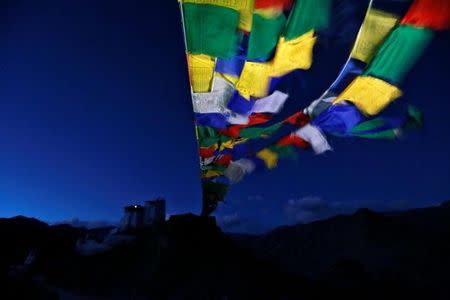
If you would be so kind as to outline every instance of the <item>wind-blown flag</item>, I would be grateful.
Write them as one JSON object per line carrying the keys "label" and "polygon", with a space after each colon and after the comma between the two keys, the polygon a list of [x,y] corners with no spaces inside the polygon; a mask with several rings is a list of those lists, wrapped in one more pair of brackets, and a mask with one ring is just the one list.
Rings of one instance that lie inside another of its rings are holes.
{"label": "wind-blown flag", "polygon": [[208,215],[225,196],[228,185],[240,181],[244,176],[261,169],[273,169],[281,158],[294,156],[299,150],[312,149],[317,155],[333,149],[326,136],[395,139],[405,129],[422,125],[422,116],[418,110],[409,105],[395,105],[404,100],[401,83],[431,41],[435,30],[448,28],[450,16],[449,1],[415,0],[403,18],[389,11],[373,8],[371,1],[348,59],[336,79],[322,95],[305,108],[293,113],[288,118],[276,120],[288,101],[296,101],[278,85],[292,74],[307,70],[312,66],[314,48],[321,30],[328,26],[333,5],[331,0],[269,0],[180,0],[186,44],[187,57],[200,159],[204,202],[203,213]]}

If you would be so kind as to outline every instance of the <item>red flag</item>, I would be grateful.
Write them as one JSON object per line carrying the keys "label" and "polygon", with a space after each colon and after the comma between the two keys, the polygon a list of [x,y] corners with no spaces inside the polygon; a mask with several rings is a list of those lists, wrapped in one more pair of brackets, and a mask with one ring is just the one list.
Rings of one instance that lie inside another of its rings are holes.
{"label": "red flag", "polygon": [[199,152],[200,157],[204,158],[208,158],[214,156],[215,146],[213,146],[208,148],[202,147],[200,147]]}
{"label": "red flag", "polygon": [[219,134],[235,138],[239,137],[240,131],[242,129],[251,126],[264,123],[272,119],[271,115],[260,113],[256,113],[249,116],[249,120],[247,124],[243,125],[233,125],[229,126],[225,129],[219,131]]}
{"label": "red flag", "polygon": [[225,129],[220,130],[219,133],[221,135],[227,136],[235,138],[239,137],[240,130],[243,128],[243,125],[234,125],[230,126]]}
{"label": "red flag", "polygon": [[249,123],[244,126],[250,126],[264,123],[272,119],[271,115],[260,113],[256,113],[249,116]]}
{"label": "red flag", "polygon": [[231,154],[225,154],[221,156],[214,162],[218,165],[222,165],[227,166],[230,164],[232,158]]}
{"label": "red flag", "polygon": [[285,120],[284,122],[300,127],[302,127],[307,124],[310,120],[310,117],[302,112],[300,111],[291,116],[286,119]]}
{"label": "red flag", "polygon": [[442,30],[450,28],[450,0],[415,0],[411,6],[407,13],[401,21],[401,24],[409,24],[418,27],[424,27],[436,30]]}
{"label": "red flag", "polygon": [[280,139],[277,143],[277,145],[282,146],[294,145],[294,146],[305,149],[309,147],[309,143],[304,140],[298,136],[294,135],[290,135]]}
{"label": "red flag", "polygon": [[255,5],[255,9],[259,9],[272,8],[282,9],[286,10],[290,8],[292,5],[293,0],[256,0]]}

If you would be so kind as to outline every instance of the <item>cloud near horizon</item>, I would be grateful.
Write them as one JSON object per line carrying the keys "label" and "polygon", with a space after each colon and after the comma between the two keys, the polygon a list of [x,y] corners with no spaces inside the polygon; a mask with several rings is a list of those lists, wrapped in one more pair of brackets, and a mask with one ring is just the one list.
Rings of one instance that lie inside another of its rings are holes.
{"label": "cloud near horizon", "polygon": [[284,211],[285,215],[290,223],[307,223],[336,214],[336,203],[331,203],[324,201],[321,197],[313,196],[307,196],[305,197],[297,198],[293,198],[288,200],[284,207]]}
{"label": "cloud near horizon", "polygon": [[51,225],[61,225],[65,224],[73,226],[71,227],[81,228],[83,227],[89,229],[105,227],[114,226],[118,226],[118,221],[117,223],[108,221],[97,220],[93,221],[85,221],[81,220],[78,218],[74,218],[70,220],[65,220],[56,222],[52,222]]}
{"label": "cloud near horizon", "polygon": [[386,203],[382,201],[372,200],[367,199],[355,201],[327,201],[318,196],[305,196],[303,197],[289,199],[283,208],[284,213],[287,219],[290,224],[297,223],[309,223],[317,220],[324,219],[341,214],[351,214],[361,208],[368,208],[372,210],[380,212],[393,211],[401,211],[417,207],[411,201],[405,200],[399,200]]}

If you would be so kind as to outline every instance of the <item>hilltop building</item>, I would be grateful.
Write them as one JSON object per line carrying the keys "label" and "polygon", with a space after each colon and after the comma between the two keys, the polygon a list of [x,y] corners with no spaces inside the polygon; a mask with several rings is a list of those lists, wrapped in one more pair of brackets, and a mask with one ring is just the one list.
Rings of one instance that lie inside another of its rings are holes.
{"label": "hilltop building", "polygon": [[158,198],[158,199],[146,201],[144,207],[144,211],[143,222],[145,226],[148,226],[164,222],[166,217],[166,204],[164,199],[160,198]]}
{"label": "hilltop building", "polygon": [[119,228],[120,232],[139,229],[161,223],[165,221],[166,215],[166,204],[164,199],[158,197],[158,199],[146,201],[145,202],[144,206],[140,205],[136,205],[126,206],[124,209],[124,215],[121,220]]}

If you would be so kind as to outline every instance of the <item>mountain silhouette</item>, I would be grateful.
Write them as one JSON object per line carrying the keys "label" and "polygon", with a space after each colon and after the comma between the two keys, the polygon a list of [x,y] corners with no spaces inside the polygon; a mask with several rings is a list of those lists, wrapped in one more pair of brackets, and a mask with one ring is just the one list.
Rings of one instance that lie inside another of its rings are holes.
{"label": "mountain silhouette", "polygon": [[[51,226],[37,220],[20,217],[0,220],[1,252],[0,260],[3,282],[9,282],[9,286],[2,290],[7,297],[26,290],[41,296],[28,299],[65,298],[68,293],[77,294],[77,299],[103,297],[117,299],[220,299],[327,299],[338,297],[349,299],[389,299],[395,297],[414,299],[418,298],[447,299],[450,294],[447,274],[450,267],[450,206],[446,203],[440,206],[399,212],[379,213],[364,208],[351,215],[343,215],[307,224],[280,227],[262,235],[224,234],[216,224],[215,218],[190,215],[173,216],[163,224],[135,232],[133,238],[101,252],[90,255],[82,255],[76,250],[81,240],[95,236],[97,244],[108,240],[108,236],[121,236],[110,229],[92,231],[67,225]],[[34,256],[27,268],[21,267],[26,259],[30,261],[30,251]]]}
{"label": "mountain silhouette", "polygon": [[353,215],[343,215],[307,224],[281,227],[261,236],[235,237],[241,245],[254,251],[255,255],[272,262],[293,273],[305,275],[309,278],[324,281],[333,286],[349,285],[355,288],[369,283],[407,287],[412,285],[416,291],[433,291],[437,296],[448,293],[448,278],[447,273],[450,268],[450,206],[447,201],[438,207],[414,209],[403,212],[376,213],[368,209],[360,209]]}

